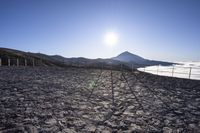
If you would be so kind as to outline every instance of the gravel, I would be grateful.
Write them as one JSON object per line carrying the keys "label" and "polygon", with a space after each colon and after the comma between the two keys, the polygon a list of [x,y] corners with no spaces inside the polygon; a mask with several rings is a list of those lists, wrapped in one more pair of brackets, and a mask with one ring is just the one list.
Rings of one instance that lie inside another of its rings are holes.
{"label": "gravel", "polygon": [[37,133],[52,133],[50,132],[61,133],[94,132],[98,133],[102,132],[109,133],[115,132],[121,133],[142,132],[140,133],[153,132],[176,133],[200,132],[200,81],[165,77],[157,76],[136,71],[132,72],[94,69],[76,68],[37,67],[0,67],[0,133],[16,132]]}

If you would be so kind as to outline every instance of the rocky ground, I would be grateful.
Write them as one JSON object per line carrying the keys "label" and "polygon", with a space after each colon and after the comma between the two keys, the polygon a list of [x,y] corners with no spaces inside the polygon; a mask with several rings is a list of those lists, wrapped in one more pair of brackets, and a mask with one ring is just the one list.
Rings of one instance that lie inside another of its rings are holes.
{"label": "rocky ground", "polygon": [[156,76],[135,71],[134,73],[106,70],[94,69],[72,68],[62,69],[64,68],[37,67],[33,68],[29,67],[25,68],[21,67],[0,67],[0,133],[14,132],[43,133],[53,132],[58,133],[94,132],[99,133],[118,133],[135,133],[150,132],[154,133],[158,132],[171,133],[193,133],[200,132],[200,81],[194,81],[190,80],[164,77]]}

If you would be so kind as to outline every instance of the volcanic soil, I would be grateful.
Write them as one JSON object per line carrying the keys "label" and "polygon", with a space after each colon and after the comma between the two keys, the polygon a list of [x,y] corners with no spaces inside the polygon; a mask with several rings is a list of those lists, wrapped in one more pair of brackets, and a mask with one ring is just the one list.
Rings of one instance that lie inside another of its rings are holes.
{"label": "volcanic soil", "polygon": [[140,133],[152,132],[179,133],[200,132],[200,81],[165,77],[158,76],[135,71],[133,72],[95,69],[77,68],[36,67],[0,67],[0,133],[14,132],[43,133],[53,132],[58,133],[94,132],[99,133],[109,133],[113,132],[118,133]]}

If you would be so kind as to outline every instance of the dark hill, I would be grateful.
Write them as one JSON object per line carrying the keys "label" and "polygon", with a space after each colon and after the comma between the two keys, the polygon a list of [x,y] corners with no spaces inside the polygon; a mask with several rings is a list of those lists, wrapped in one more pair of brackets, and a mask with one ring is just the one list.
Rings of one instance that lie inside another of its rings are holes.
{"label": "dark hill", "polygon": [[135,68],[152,65],[159,65],[157,64],[164,65],[171,65],[172,63],[158,61],[148,60],[141,57],[137,55],[131,53],[127,51],[122,53],[116,57],[105,59],[97,58],[99,59],[89,59],[81,57],[75,58],[66,58],[59,55],[48,55],[40,53],[33,53],[16,50],[5,48],[0,48],[0,57],[2,61],[2,65],[8,65],[10,60],[10,66],[17,65],[19,65],[23,66],[27,63],[27,66],[34,66],[32,65],[39,66],[54,66],[65,67],[69,66],[82,67],[88,67],[103,68],[101,67],[108,68],[119,68],[123,65],[124,68],[129,68],[133,67]]}
{"label": "dark hill", "polygon": [[64,65],[60,62],[51,58],[50,56],[44,54],[38,53],[23,52],[23,51],[16,50],[5,48],[0,48],[0,56],[2,64],[3,65],[8,65],[10,60],[10,65],[12,66],[16,66],[18,61],[18,65],[23,66],[25,66],[25,63],[28,66],[34,66],[32,65],[39,66],[62,66]]}

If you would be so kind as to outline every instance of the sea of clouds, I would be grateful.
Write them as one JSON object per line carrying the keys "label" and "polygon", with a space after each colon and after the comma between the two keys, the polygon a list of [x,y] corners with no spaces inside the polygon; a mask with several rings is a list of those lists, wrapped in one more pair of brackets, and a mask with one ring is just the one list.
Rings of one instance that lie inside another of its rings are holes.
{"label": "sea of clouds", "polygon": [[145,72],[154,74],[158,75],[174,77],[183,78],[188,78],[193,79],[200,80],[200,62],[174,62],[177,63],[177,64],[169,66],[160,66],[162,65],[156,66],[149,66],[144,68],[140,68],[137,70],[141,71],[145,71]]}

